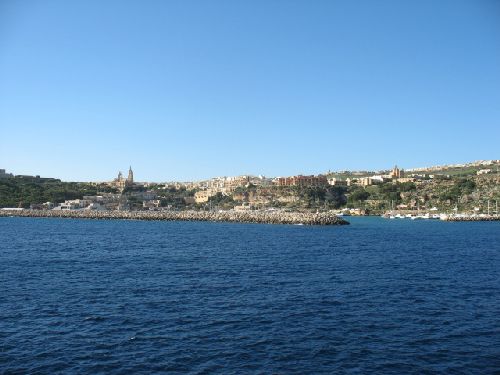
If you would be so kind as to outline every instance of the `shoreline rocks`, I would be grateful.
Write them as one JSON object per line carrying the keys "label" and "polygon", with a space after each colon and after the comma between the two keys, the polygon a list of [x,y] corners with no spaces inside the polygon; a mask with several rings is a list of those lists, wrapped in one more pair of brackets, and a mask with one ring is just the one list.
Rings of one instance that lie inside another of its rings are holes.
{"label": "shoreline rocks", "polygon": [[110,220],[114,219],[137,220],[174,221],[200,221],[223,222],[257,223],[270,224],[292,224],[315,225],[346,225],[350,223],[332,213],[277,212],[251,211],[240,212],[232,211],[209,212],[205,211],[112,211],[68,210],[63,211],[41,210],[0,210],[0,217],[8,217],[12,216],[21,217],[48,218],[60,218],[93,219]]}

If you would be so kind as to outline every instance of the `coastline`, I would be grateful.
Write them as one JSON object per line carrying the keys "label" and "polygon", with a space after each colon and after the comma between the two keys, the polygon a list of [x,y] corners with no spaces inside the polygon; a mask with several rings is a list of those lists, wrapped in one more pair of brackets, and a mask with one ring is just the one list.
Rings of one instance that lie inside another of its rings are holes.
{"label": "coastline", "polygon": [[0,217],[13,217],[54,218],[66,218],[108,220],[118,219],[133,220],[160,221],[202,221],[276,224],[329,225],[347,225],[350,223],[334,214],[326,213],[277,212],[248,211],[244,212],[226,211],[213,212],[201,211],[94,211],[66,210],[62,211],[42,210],[0,210]]}

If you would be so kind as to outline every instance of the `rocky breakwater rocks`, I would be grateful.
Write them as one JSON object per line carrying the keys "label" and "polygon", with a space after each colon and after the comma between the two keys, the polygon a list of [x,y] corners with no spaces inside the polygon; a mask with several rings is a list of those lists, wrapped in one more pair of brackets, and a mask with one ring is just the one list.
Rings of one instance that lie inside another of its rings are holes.
{"label": "rocky breakwater rocks", "polygon": [[0,217],[14,216],[25,217],[71,218],[100,219],[154,220],[163,221],[202,221],[225,222],[257,223],[274,224],[292,224],[315,225],[345,225],[350,223],[347,221],[330,213],[289,212],[251,211],[240,212],[234,211],[221,211],[217,212],[199,211],[102,211],[80,210],[55,211],[41,210],[0,210]]}

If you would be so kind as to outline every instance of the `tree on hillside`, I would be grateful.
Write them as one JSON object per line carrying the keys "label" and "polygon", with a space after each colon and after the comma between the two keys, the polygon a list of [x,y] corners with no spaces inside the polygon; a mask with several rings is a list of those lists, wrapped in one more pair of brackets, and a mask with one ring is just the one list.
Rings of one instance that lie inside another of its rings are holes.
{"label": "tree on hillside", "polygon": [[333,186],[328,188],[327,187],[325,194],[325,202],[331,207],[336,209],[341,207],[347,203],[347,199],[345,194],[347,190],[347,187],[341,186]]}
{"label": "tree on hillside", "polygon": [[357,187],[349,193],[348,198],[348,202],[352,204],[358,204],[365,201],[370,197],[370,193],[363,188],[361,187]]}

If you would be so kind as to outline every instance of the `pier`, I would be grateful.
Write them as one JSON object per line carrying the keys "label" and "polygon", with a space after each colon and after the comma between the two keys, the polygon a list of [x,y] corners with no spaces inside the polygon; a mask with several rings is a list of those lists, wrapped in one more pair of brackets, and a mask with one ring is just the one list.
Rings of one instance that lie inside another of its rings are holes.
{"label": "pier", "polygon": [[148,220],[153,221],[202,221],[277,224],[328,225],[345,225],[350,223],[332,213],[287,212],[265,211],[248,211],[244,212],[228,211],[220,211],[216,212],[206,211],[195,211],[191,210],[181,211],[102,211],[80,210],[63,210],[59,211],[49,210],[0,210],[0,217],[10,217],[57,218],[96,219]]}

